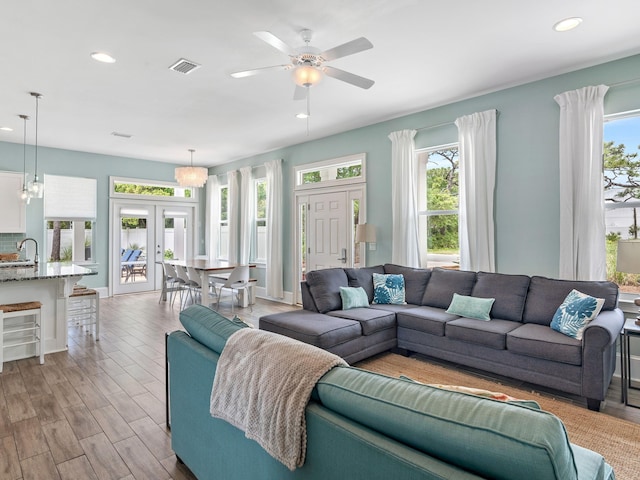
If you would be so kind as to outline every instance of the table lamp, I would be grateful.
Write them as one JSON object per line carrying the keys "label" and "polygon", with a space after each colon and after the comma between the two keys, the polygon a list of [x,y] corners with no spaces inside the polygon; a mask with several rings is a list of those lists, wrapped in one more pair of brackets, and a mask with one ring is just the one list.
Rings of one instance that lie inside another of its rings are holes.
{"label": "table lamp", "polygon": [[[626,240],[618,240],[616,270],[620,272],[635,274],[640,274],[640,239],[630,239]],[[634,302],[636,306],[640,307],[640,298],[636,298]],[[639,314],[636,318],[636,324],[640,325],[640,309]]]}
{"label": "table lamp", "polygon": [[[356,224],[355,243],[367,243],[376,244],[376,235],[375,228],[372,224]],[[376,247],[370,247],[373,251]]]}

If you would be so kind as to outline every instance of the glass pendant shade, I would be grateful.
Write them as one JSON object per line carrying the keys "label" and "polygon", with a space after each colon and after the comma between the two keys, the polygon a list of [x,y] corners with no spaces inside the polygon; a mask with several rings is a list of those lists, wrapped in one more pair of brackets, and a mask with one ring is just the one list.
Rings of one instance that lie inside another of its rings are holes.
{"label": "glass pendant shade", "polygon": [[175,168],[175,178],[181,187],[201,188],[205,184],[208,178],[208,169],[201,167],[193,167],[193,153],[195,150],[190,149],[191,155],[191,162],[190,166]]}
{"label": "glass pendant shade", "polygon": [[321,80],[322,76],[322,72],[317,68],[313,66],[309,65],[303,65],[295,68],[293,72],[293,78],[296,84],[303,87],[308,87],[312,86],[316,84]]}
{"label": "glass pendant shade", "polygon": [[31,196],[27,187],[26,176],[26,147],[27,125],[26,121],[30,118],[26,115],[22,114],[18,116],[23,120],[24,124],[23,131],[24,138],[23,139],[23,181],[21,190],[17,192],[18,196],[22,202],[26,204],[30,203]]}
{"label": "glass pendant shade", "polygon": [[34,179],[28,185],[28,191],[31,198],[36,198],[40,199],[43,198],[44,192],[44,184],[39,181],[38,172],[38,130],[39,108],[39,100],[42,96],[41,94],[34,92],[30,92],[31,96],[35,97],[36,102],[35,125],[35,141],[34,145],[35,151],[35,162]]}

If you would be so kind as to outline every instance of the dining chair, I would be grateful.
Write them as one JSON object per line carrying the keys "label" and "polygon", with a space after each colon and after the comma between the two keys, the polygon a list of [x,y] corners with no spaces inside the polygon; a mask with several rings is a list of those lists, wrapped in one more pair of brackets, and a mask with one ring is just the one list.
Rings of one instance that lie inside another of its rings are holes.
{"label": "dining chair", "polygon": [[160,296],[158,303],[167,298],[167,293],[169,296],[169,300],[171,304],[173,293],[178,289],[177,282],[177,275],[171,275],[168,265],[164,262],[157,262],[161,264],[163,271],[162,288]]}
{"label": "dining chair", "polygon": [[[178,277],[184,285],[185,289],[188,293],[189,299],[190,297],[193,304],[193,300],[192,283],[189,277],[188,272],[186,267],[182,265],[175,265],[175,267]],[[186,298],[183,300],[181,297],[181,305],[180,309],[183,310],[186,305]]]}
{"label": "dining chair", "polygon": [[215,283],[214,286],[217,292],[217,298],[216,309],[218,311],[223,290],[231,290],[231,299],[232,315],[234,312],[234,294],[237,297],[242,289],[248,297],[248,303],[252,311],[251,291],[249,279],[249,265],[239,265],[233,269],[224,283]]}
{"label": "dining chair", "polygon": [[173,283],[173,288],[172,292],[170,306],[171,304],[172,308],[175,301],[175,296],[173,292],[179,292],[180,296],[180,304],[182,307],[183,299],[183,295],[186,288],[185,281],[181,278],[179,276],[175,266],[169,263],[163,262],[162,263],[166,273],[167,278],[171,278]]}
{"label": "dining chair", "polygon": [[[193,267],[187,267],[187,272],[189,280],[189,286],[192,292],[201,297],[202,295],[202,290],[203,286],[201,284],[201,277],[198,271]],[[209,285],[206,285],[206,288],[209,288]]]}

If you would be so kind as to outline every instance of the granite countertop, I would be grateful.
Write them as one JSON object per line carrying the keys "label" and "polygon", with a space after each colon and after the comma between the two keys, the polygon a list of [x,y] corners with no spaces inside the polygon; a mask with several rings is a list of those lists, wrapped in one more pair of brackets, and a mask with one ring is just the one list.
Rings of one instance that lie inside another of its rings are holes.
{"label": "granite countertop", "polygon": [[4,282],[36,280],[62,278],[73,276],[83,276],[96,275],[97,271],[82,266],[64,262],[50,262],[48,263],[40,263],[37,267],[33,266],[20,266],[4,267],[0,268],[0,283]]}

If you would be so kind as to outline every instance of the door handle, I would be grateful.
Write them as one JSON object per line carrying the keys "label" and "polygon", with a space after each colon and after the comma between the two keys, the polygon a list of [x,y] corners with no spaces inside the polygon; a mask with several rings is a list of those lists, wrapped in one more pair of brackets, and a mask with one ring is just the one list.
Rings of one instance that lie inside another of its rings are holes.
{"label": "door handle", "polygon": [[346,263],[347,261],[347,250],[346,248],[342,248],[341,253],[342,251],[342,257],[341,257],[336,260],[340,260],[342,263]]}

